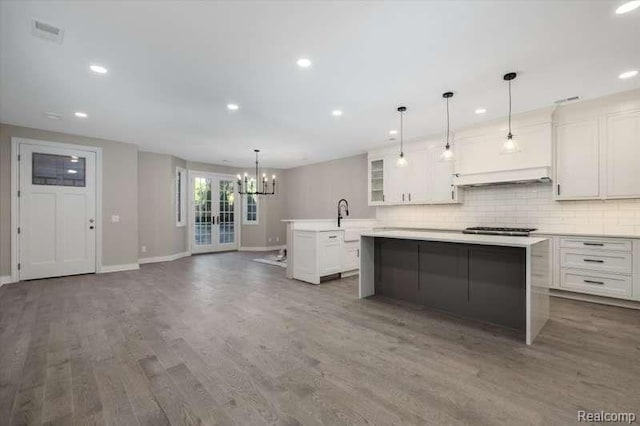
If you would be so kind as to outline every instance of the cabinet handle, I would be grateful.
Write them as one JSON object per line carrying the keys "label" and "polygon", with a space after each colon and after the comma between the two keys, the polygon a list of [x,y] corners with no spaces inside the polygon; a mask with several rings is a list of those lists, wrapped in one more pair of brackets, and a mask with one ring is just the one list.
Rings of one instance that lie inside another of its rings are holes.
{"label": "cabinet handle", "polygon": [[408,201],[411,202],[411,193],[409,193],[408,196]]}
{"label": "cabinet handle", "polygon": [[582,259],[586,262],[599,263],[604,263],[604,260],[592,259]]}
{"label": "cabinet handle", "polygon": [[454,200],[454,192],[452,189],[451,194],[451,199]]}
{"label": "cabinet handle", "polygon": [[604,246],[604,244],[602,243],[595,243],[583,242],[583,245],[588,246]]}
{"label": "cabinet handle", "polygon": [[586,279],[584,280],[582,280],[586,283],[591,284],[604,285],[605,283],[601,281],[588,280]]}
{"label": "cabinet handle", "polygon": [[357,249],[357,256],[359,259],[360,255],[360,249]]}
{"label": "cabinet handle", "polygon": [[560,196],[561,194],[561,188],[560,184],[557,184],[557,195]]}
{"label": "cabinet handle", "polygon": [[332,236],[327,237],[330,239],[334,239],[338,237],[334,235]]}
{"label": "cabinet handle", "polygon": [[402,193],[402,200],[404,203],[405,199],[405,195],[406,194]]}
{"label": "cabinet handle", "polygon": [[383,203],[385,200],[385,196],[383,193],[382,198]]}

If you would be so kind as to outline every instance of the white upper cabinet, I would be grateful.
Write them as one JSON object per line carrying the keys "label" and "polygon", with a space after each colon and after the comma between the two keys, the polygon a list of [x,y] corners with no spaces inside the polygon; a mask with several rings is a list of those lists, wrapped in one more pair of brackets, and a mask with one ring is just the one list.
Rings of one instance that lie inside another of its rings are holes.
{"label": "white upper cabinet", "polygon": [[404,186],[406,189],[405,202],[418,203],[428,203],[431,199],[431,186],[430,177],[431,173],[427,149],[417,149],[406,153],[409,163],[406,168],[406,181]]}
{"label": "white upper cabinet", "polygon": [[554,189],[556,199],[562,200],[577,199],[591,199],[600,197],[600,180],[598,123],[597,119],[588,120],[557,125],[555,129],[555,159],[556,163]]}
{"label": "white upper cabinet", "polygon": [[[440,141],[407,144],[405,151],[406,167],[397,167],[398,153],[396,149],[390,149],[369,154],[369,205],[429,204],[458,203],[458,191],[452,187],[453,163],[440,161],[440,155],[442,147]],[[379,184],[380,166],[383,170],[382,173],[384,177],[382,181],[383,195],[378,192]]]}
{"label": "white upper cabinet", "polygon": [[555,195],[558,200],[640,198],[640,179],[638,175],[640,171],[640,90],[634,90],[602,98],[558,107],[554,113],[555,133]]}
{"label": "white upper cabinet", "polygon": [[619,198],[640,197],[640,110],[617,114],[606,117],[606,198]]}
{"label": "white upper cabinet", "polygon": [[441,161],[441,155],[443,147],[440,143],[439,145],[434,145],[429,148],[429,168],[430,174],[429,178],[430,188],[430,195],[429,199],[431,203],[454,203],[458,202],[458,189],[453,186],[454,161]]}
{"label": "white upper cabinet", "polygon": [[385,168],[387,161],[383,158],[369,158],[369,164],[368,169],[369,177],[369,181],[368,185],[369,189],[369,205],[382,205],[385,200],[384,190],[385,184]]}

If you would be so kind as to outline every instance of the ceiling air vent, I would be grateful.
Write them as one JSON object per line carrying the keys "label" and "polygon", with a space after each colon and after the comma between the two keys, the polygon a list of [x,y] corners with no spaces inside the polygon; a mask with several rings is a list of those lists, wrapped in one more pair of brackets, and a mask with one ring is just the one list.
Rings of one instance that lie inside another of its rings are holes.
{"label": "ceiling air vent", "polygon": [[34,36],[42,38],[48,40],[53,41],[59,44],[62,44],[63,37],[64,33],[64,29],[55,26],[32,18],[31,25],[31,31]]}
{"label": "ceiling air vent", "polygon": [[52,112],[45,112],[44,115],[46,118],[54,120],[61,120],[63,116],[61,115],[63,114]]}
{"label": "ceiling air vent", "polygon": [[579,100],[579,96],[572,96],[574,97],[563,98],[565,99],[556,100],[554,103],[557,105],[566,103]]}

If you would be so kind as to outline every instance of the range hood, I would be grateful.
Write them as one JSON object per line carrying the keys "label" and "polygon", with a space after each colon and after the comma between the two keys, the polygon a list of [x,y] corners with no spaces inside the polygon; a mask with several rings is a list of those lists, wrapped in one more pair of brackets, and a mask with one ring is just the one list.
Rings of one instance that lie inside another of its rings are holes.
{"label": "range hood", "polygon": [[529,168],[477,173],[459,174],[454,174],[453,179],[453,185],[460,187],[469,187],[505,184],[528,183],[533,183],[538,182],[542,183],[551,181],[550,174],[550,167],[533,167]]}

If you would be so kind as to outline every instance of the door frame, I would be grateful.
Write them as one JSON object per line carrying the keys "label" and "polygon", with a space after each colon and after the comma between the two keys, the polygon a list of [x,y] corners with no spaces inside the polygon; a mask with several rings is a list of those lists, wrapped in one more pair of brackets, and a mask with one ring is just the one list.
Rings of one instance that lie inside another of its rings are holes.
{"label": "door frame", "polygon": [[80,150],[95,153],[96,159],[96,186],[95,190],[96,208],[96,240],[95,255],[96,273],[102,273],[102,229],[103,225],[102,216],[102,148],[94,146],[73,144],[58,142],[17,137],[12,137],[11,140],[11,217],[11,282],[16,282],[20,281],[18,266],[20,262],[20,248],[18,234],[18,227],[20,215],[19,206],[18,192],[20,188],[19,162],[18,157],[20,150],[21,144],[36,145],[47,147]]}
{"label": "door frame", "polygon": [[[213,178],[219,178],[232,179],[234,183],[238,180],[236,175],[212,172],[188,169],[187,172],[187,191],[188,195],[187,202],[187,224],[188,232],[186,232],[187,252],[189,256],[193,255],[192,247],[194,236],[194,231],[193,227],[194,223],[193,210],[194,197],[192,183],[194,175],[207,175]],[[242,222],[241,218],[242,214],[241,196],[238,192],[237,185],[234,192],[237,196],[238,200],[235,204],[235,212],[234,216],[235,220],[236,240],[236,251],[239,251],[241,246]],[[213,253],[217,253],[215,251],[202,253],[202,254]]]}

